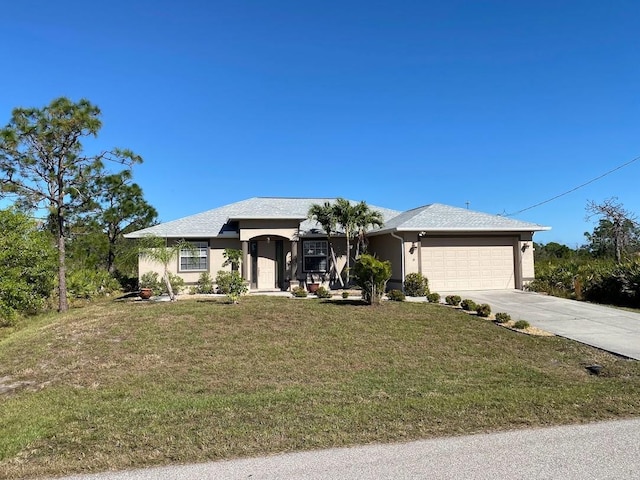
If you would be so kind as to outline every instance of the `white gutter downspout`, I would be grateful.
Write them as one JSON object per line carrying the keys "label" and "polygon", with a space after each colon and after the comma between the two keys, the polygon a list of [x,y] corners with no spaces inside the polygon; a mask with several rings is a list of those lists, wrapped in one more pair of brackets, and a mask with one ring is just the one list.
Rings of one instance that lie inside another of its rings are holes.
{"label": "white gutter downspout", "polygon": [[392,237],[397,239],[401,241],[401,289],[404,294],[405,288],[405,260],[404,243],[404,239],[393,232],[389,233]]}

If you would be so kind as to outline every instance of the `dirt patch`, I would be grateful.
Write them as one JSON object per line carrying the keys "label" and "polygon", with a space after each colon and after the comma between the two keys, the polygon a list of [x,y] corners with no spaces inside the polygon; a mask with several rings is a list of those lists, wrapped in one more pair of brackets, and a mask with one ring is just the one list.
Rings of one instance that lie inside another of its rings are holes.
{"label": "dirt patch", "polygon": [[548,337],[555,336],[554,334],[536,327],[530,326],[524,329],[520,329],[514,328],[515,321],[511,321],[503,323],[497,325],[504,327],[517,332],[535,336],[544,336]]}
{"label": "dirt patch", "polygon": [[21,388],[32,388],[36,385],[36,381],[14,381],[9,375],[4,377],[0,377],[0,395],[10,394],[17,390]]}

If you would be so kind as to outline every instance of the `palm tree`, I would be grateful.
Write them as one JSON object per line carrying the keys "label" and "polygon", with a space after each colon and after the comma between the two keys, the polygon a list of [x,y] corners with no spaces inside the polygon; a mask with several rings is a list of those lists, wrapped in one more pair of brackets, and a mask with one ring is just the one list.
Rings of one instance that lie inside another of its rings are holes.
{"label": "palm tree", "polygon": [[[314,220],[318,222],[326,233],[330,251],[332,264],[330,271],[335,268],[336,268],[335,255],[331,239],[332,234],[336,229],[336,219],[334,209],[332,205],[325,200],[324,204],[312,204],[310,207],[307,215],[310,220]],[[341,285],[344,286],[341,276],[337,275]]]}
{"label": "palm tree", "polygon": [[370,227],[382,227],[383,223],[383,218],[382,213],[376,210],[372,210],[363,200],[355,206],[356,214],[356,218],[355,222],[356,226],[357,243],[355,260],[357,260],[360,256],[360,255],[366,251],[366,233]]}
{"label": "palm tree", "polygon": [[180,240],[171,246],[166,246],[166,239],[150,235],[141,239],[139,243],[139,255],[152,261],[162,264],[163,268],[163,277],[171,302],[175,301],[176,297],[170,282],[169,273],[169,265],[179,254],[183,250],[187,250],[191,252],[195,251],[194,245],[184,240]]}
{"label": "palm tree", "polygon": [[349,283],[350,272],[351,240],[357,229],[356,221],[357,217],[357,212],[356,207],[347,200],[343,198],[337,198],[333,206],[334,215],[337,222],[342,226],[346,239],[346,251],[347,249],[346,261],[347,283]]}

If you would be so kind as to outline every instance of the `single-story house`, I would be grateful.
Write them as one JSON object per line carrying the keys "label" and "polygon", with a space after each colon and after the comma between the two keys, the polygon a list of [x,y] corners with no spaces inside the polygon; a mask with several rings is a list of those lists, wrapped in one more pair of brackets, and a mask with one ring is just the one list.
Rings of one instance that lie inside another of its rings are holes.
{"label": "single-story house", "polygon": [[[256,197],[126,234],[126,238],[140,238],[151,235],[164,238],[169,243],[183,239],[192,243],[197,249],[181,251],[171,272],[181,276],[187,284],[195,284],[202,273],[207,271],[214,279],[218,270],[225,270],[223,253],[226,248],[242,250],[241,273],[252,291],[287,290],[295,286],[318,282],[330,287],[339,286],[339,274],[346,265],[346,237],[339,232],[330,236],[336,259],[336,269],[330,270],[332,263],[327,235],[318,223],[306,217],[311,205],[335,202],[335,198],[290,198]],[[368,252],[392,263],[393,272],[389,288],[402,288],[406,273],[418,272],[428,277],[432,291],[460,291],[486,289],[521,289],[534,278],[533,234],[549,227],[508,218],[440,204],[431,204],[404,212],[368,205],[382,214],[385,225],[371,229],[367,234]],[[150,271],[161,272],[161,267],[141,257],[139,264],[139,276]]]}

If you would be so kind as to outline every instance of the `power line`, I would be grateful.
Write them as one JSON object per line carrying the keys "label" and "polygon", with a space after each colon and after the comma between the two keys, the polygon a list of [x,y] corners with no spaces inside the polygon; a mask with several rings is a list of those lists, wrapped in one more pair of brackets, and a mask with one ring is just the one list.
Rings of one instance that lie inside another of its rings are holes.
{"label": "power line", "polygon": [[614,172],[623,168],[639,160],[640,160],[640,156],[635,158],[608,171],[590,180],[571,189],[553,197],[520,210],[512,213],[504,214],[501,216],[513,216],[537,207],[555,200],[573,192],[607,176]]}

